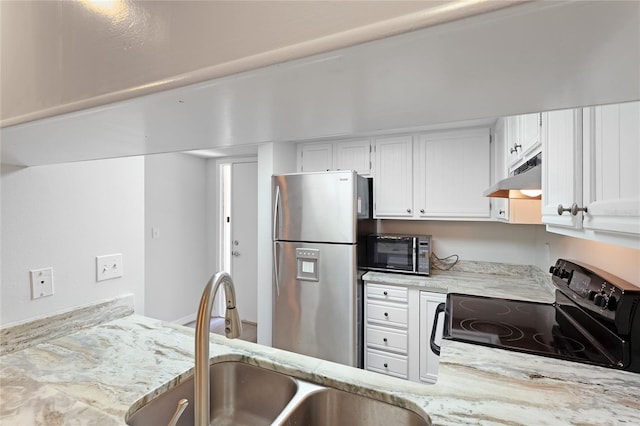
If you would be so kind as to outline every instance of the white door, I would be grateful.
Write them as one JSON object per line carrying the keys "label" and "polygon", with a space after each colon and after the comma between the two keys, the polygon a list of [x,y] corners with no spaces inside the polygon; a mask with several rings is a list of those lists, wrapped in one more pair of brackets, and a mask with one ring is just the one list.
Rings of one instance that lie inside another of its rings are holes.
{"label": "white door", "polygon": [[257,162],[248,162],[244,163],[233,163],[231,171],[231,214],[230,218],[231,230],[231,269],[230,273],[233,279],[236,292],[237,304],[241,320],[256,323],[257,319],[257,174]]}

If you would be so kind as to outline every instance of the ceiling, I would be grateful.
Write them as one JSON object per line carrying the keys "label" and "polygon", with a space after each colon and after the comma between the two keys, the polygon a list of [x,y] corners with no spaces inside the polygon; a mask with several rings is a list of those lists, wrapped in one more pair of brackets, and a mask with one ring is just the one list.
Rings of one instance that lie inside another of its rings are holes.
{"label": "ceiling", "polygon": [[493,120],[496,116],[640,99],[640,24],[640,2],[543,2],[531,3],[326,53],[85,110],[0,129],[3,164],[36,165],[167,152],[215,149],[224,154],[239,149],[252,152],[258,144],[268,142],[316,140],[378,134],[390,131],[409,131],[468,120]]}

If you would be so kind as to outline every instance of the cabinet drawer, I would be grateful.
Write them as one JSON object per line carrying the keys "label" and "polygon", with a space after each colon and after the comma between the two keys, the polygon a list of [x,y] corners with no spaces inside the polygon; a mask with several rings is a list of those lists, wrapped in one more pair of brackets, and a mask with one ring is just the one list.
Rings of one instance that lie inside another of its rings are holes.
{"label": "cabinet drawer", "polygon": [[367,284],[367,297],[371,299],[375,299],[406,303],[408,299],[408,292],[407,288],[403,287],[388,286],[376,284]]}
{"label": "cabinet drawer", "polygon": [[401,353],[406,354],[408,349],[408,344],[407,333],[406,331],[383,328],[372,326],[368,326],[366,330],[366,343],[368,347],[372,347],[383,350],[389,350]]}
{"label": "cabinet drawer", "polygon": [[367,370],[373,371],[405,379],[408,379],[408,361],[406,356],[390,354],[373,350],[367,350],[366,357],[367,355]]}
{"label": "cabinet drawer", "polygon": [[370,302],[367,305],[367,322],[382,325],[406,328],[408,323],[408,311],[407,306],[386,304],[381,304]]}

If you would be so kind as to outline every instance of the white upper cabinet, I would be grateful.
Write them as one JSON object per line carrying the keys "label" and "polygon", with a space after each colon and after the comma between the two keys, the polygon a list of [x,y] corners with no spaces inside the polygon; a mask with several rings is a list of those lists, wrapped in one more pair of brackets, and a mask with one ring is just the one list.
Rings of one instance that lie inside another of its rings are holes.
{"label": "white upper cabinet", "polygon": [[507,149],[509,169],[510,171],[514,169],[527,159],[533,156],[540,150],[541,144],[541,137],[542,113],[534,113],[508,117],[506,121]]}
{"label": "white upper cabinet", "polygon": [[374,216],[378,218],[465,220],[485,220],[490,218],[490,200],[481,194],[490,184],[490,138],[489,129],[465,129],[419,134],[379,138],[374,141],[375,174],[374,181]]}
{"label": "white upper cabinet", "polygon": [[640,155],[640,102],[627,103],[545,113],[546,119],[543,128],[543,222],[547,224],[548,231],[636,248],[640,248],[640,169],[636,166]]}
{"label": "white upper cabinet", "polygon": [[358,174],[367,176],[371,174],[371,144],[368,138],[363,140],[358,140],[336,143],[334,147],[334,166],[336,170],[355,170]]}
{"label": "white upper cabinet", "polygon": [[311,172],[331,170],[354,170],[359,174],[365,176],[371,175],[371,144],[369,139],[358,139],[360,140],[339,141],[316,143],[304,143],[298,144],[297,151],[297,168],[298,172]]}
{"label": "white upper cabinet", "polygon": [[380,218],[413,218],[413,178],[412,159],[412,136],[411,135],[380,138],[374,141],[375,172],[374,181],[374,216]]}
{"label": "white upper cabinet", "polygon": [[313,172],[331,170],[333,169],[333,143],[309,143],[307,144],[300,144],[297,146],[298,172]]}
{"label": "white upper cabinet", "polygon": [[475,129],[473,130],[460,130],[438,133],[431,133],[420,135],[414,146],[415,172],[415,191],[414,206],[415,216],[426,218],[457,218],[464,219],[481,218],[488,219],[490,215],[490,199],[483,196],[483,191],[491,184],[490,161],[490,136],[489,129]]}
{"label": "white upper cabinet", "polygon": [[570,109],[545,113],[542,132],[543,136],[542,211],[542,223],[569,228],[578,229],[582,227],[582,211],[568,212],[558,215],[558,207],[571,208],[573,204],[582,208],[582,117],[580,109]]}
{"label": "white upper cabinet", "polygon": [[640,168],[638,164],[640,157],[640,102],[584,108],[584,201],[589,210],[584,217],[583,227],[594,232],[603,232],[622,233],[636,237],[640,236]]}

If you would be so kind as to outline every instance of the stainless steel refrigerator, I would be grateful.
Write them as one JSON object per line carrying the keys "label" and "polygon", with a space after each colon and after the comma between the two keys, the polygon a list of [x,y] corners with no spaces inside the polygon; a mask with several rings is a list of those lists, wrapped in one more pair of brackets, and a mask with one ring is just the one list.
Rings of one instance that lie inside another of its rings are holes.
{"label": "stainless steel refrigerator", "polygon": [[327,172],[278,175],[272,176],[273,224],[273,304],[272,343],[274,347],[362,368],[362,285],[358,268],[358,231],[371,216],[369,181],[352,171]]}

